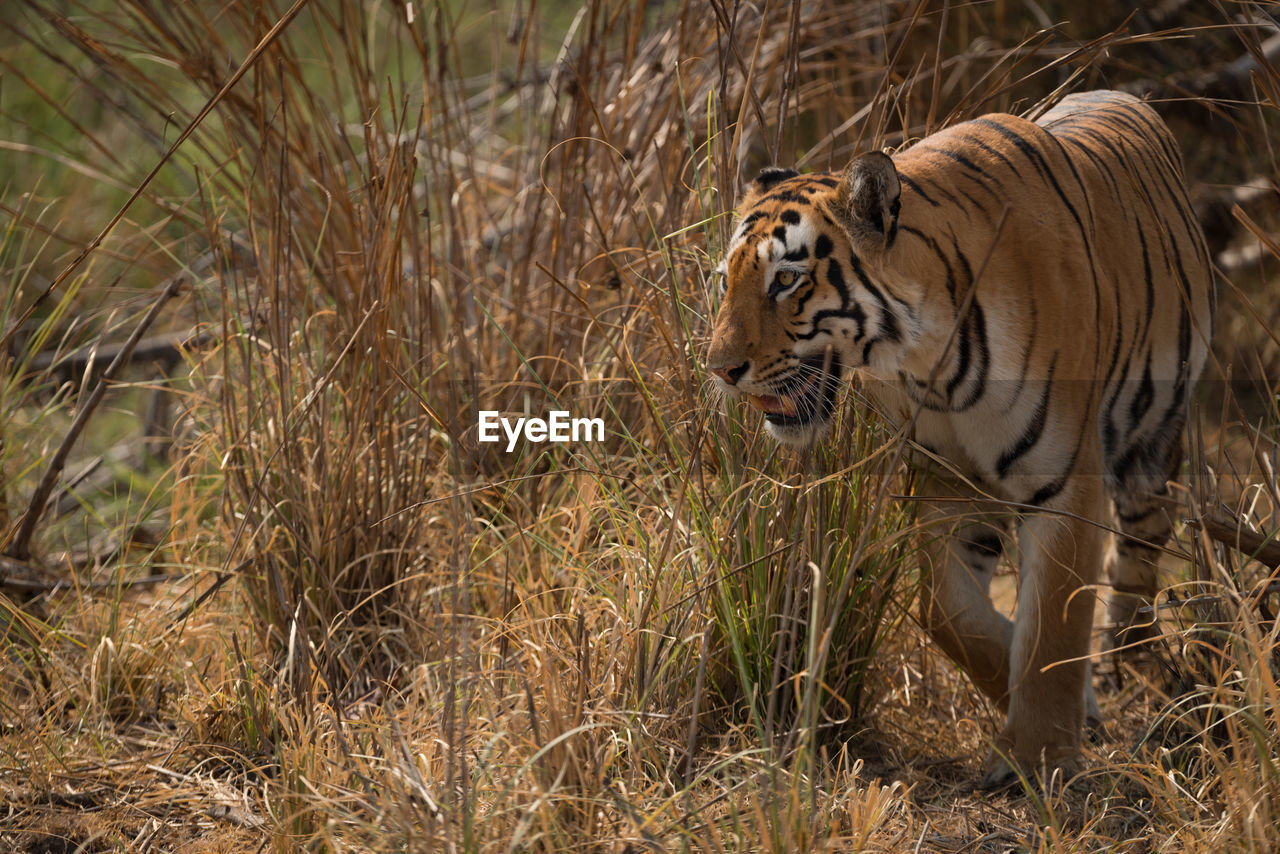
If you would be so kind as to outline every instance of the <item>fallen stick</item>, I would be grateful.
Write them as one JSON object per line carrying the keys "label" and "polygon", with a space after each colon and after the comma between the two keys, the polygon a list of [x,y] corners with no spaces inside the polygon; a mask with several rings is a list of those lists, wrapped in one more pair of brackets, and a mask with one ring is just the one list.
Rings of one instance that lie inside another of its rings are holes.
{"label": "fallen stick", "polygon": [[130,579],[84,582],[78,584],[67,580],[48,581],[10,577],[0,577],[0,589],[29,596],[73,590],[98,591],[163,583],[183,578],[183,574],[156,574]]}
{"label": "fallen stick", "polygon": [[180,275],[171,279],[158,293],[154,301],[115,357],[103,372],[93,390],[81,404],[76,417],[53,456],[22,517],[16,534],[7,551],[8,556],[25,562],[31,555],[30,545],[38,523],[45,513],[51,494],[60,478],[68,457],[118,372],[128,360],[145,333],[168,301],[187,280]]}
{"label": "fallen stick", "polygon": [[126,343],[93,344],[68,353],[47,350],[35,354],[31,360],[30,367],[37,372],[51,370],[69,379],[81,376],[95,364],[110,364],[124,354],[124,364],[157,361],[169,366],[176,364],[182,357],[183,351],[201,347],[213,341],[215,337],[211,332],[192,330],[184,334],[169,333],[141,338],[132,349],[126,349]]}
{"label": "fallen stick", "polygon": [[1265,534],[1254,531],[1245,526],[1243,522],[1214,515],[1205,515],[1199,520],[1187,520],[1187,526],[1200,530],[1209,537],[1247,555],[1273,569],[1280,568],[1280,543],[1275,534]]}

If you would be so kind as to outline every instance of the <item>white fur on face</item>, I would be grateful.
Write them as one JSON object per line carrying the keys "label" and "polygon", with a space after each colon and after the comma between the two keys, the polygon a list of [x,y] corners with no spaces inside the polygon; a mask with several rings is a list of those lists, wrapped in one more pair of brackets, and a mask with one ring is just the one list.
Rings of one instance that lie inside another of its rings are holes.
{"label": "white fur on face", "polygon": [[787,254],[803,248],[811,254],[813,250],[813,243],[816,239],[816,228],[806,219],[802,218],[798,224],[784,226],[785,230],[783,239],[771,234],[762,238],[756,246],[757,255],[764,264],[766,274],[763,278],[763,287],[767,289],[779,269],[793,269],[802,273],[808,266],[808,256],[802,262],[788,262],[782,261]]}
{"label": "white fur on face", "polygon": [[816,230],[810,221],[802,216],[800,223],[786,226],[785,251],[792,251],[804,247],[812,251],[816,236]]}

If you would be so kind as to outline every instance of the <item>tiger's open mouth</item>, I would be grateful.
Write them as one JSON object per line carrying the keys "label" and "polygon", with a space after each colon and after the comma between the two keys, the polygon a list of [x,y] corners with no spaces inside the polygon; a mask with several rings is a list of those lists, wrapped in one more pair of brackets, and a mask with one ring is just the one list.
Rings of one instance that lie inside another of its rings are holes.
{"label": "tiger's open mouth", "polygon": [[775,395],[746,395],[748,401],[765,413],[768,423],[779,426],[803,426],[828,420],[834,410],[842,373],[840,364],[831,356],[820,355],[803,361],[792,377],[781,384]]}

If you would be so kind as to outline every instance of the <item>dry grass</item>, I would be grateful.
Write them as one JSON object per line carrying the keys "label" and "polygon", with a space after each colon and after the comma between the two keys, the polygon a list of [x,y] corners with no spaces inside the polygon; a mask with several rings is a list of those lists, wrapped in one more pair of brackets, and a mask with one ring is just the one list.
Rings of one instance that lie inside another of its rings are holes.
{"label": "dry grass", "polygon": [[[1094,4],[1051,3],[1040,20],[1001,4],[694,4],[645,13],[628,3],[462,13],[442,5],[346,4],[58,4],[32,0],[4,27],[1,148],[22,171],[1,174],[4,368],[0,397],[0,637],[0,846],[21,851],[816,850],[1273,850],[1280,842],[1275,594],[1249,598],[1270,570],[1188,528],[1167,568],[1177,598],[1162,609],[1167,635],[1144,662],[1104,661],[1106,732],[1092,748],[1089,770],[1067,790],[984,797],[973,792],[993,713],[922,639],[911,618],[913,527],[897,442],[852,401],[832,442],[803,456],[775,450],[750,414],[723,409],[700,369],[714,298],[705,278],[723,243],[740,178],[771,162],[837,168],[856,150],[908,141],[965,115],[1029,105],[1060,90],[1131,81],[1160,97],[1200,182],[1229,186],[1274,175],[1279,77],[1266,59],[1270,5],[1163,10],[1100,24]],[[1226,513],[1268,532],[1278,529],[1274,211],[1232,212],[1220,194],[1208,200],[1245,225],[1230,251],[1262,248],[1224,284],[1219,356],[1192,435],[1187,518]],[[476,411],[603,417],[604,443],[503,449],[476,441]],[[103,372],[67,355],[146,331],[188,341],[181,377],[125,357],[94,403]],[[1242,80],[1208,73],[1235,56],[1259,58]],[[22,539],[42,479],[55,489]]]}

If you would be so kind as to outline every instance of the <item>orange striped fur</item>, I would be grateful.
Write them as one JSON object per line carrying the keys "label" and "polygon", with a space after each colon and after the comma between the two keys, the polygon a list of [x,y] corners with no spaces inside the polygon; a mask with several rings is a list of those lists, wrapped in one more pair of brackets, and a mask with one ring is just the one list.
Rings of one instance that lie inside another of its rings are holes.
{"label": "orange striped fur", "polygon": [[[987,764],[987,785],[1004,784],[1018,767],[1031,774],[1075,767],[1086,717],[1097,717],[1088,671],[1095,585],[1101,578],[1113,508],[1121,532],[1110,557],[1111,619],[1121,632],[1135,624],[1135,609],[1155,593],[1157,552],[1171,534],[1166,479],[1177,471],[1189,393],[1206,360],[1214,316],[1214,287],[1204,239],[1189,202],[1178,147],[1153,109],[1127,94],[1099,91],[1069,96],[1035,122],[1000,113],[955,125],[891,156],[873,152],[855,159],[842,174],[768,169],[750,186],[720,272],[723,290],[707,364],[726,392],[742,395],[765,413],[769,430],[780,442],[806,443],[825,431],[844,375],[853,370],[890,420],[901,425],[916,416],[912,437],[919,447],[921,511],[943,534],[926,542],[921,617],[934,639],[1008,715]],[[1017,539],[1021,575],[1016,622],[999,613],[989,599],[989,579],[1012,537]]]}

